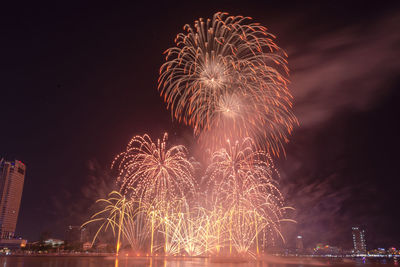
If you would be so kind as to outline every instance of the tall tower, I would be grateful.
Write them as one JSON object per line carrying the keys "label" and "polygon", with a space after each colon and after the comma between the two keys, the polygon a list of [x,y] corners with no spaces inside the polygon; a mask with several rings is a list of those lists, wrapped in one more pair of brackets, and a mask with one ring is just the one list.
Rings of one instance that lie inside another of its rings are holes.
{"label": "tall tower", "polygon": [[26,167],[22,162],[16,160],[12,162],[8,162],[3,159],[0,159],[0,239],[10,239],[14,237],[17,222],[21,199],[22,194],[25,175]]}
{"label": "tall tower", "polygon": [[296,251],[298,252],[302,252],[304,248],[303,244],[303,240],[301,235],[298,235],[296,238]]}
{"label": "tall tower", "polygon": [[353,244],[354,248],[354,253],[359,254],[366,254],[366,248],[365,231],[361,229],[358,227],[352,227]]}

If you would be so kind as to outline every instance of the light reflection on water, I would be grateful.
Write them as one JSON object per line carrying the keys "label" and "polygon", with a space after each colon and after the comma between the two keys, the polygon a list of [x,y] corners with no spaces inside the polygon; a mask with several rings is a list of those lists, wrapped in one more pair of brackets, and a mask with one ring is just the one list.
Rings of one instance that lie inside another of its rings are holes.
{"label": "light reflection on water", "polygon": [[142,267],[146,266],[155,267],[186,267],[191,266],[198,267],[202,266],[217,267],[314,267],[323,266],[354,267],[364,265],[369,267],[381,265],[390,266],[396,266],[392,261],[385,262],[371,261],[347,260],[343,262],[342,261],[316,260],[308,260],[305,262],[300,259],[298,261],[294,260],[278,262],[262,261],[238,262],[213,262],[208,259],[202,258],[170,259],[156,258],[136,258],[124,257],[117,259],[113,257],[66,257],[37,256],[33,257],[0,257],[0,267]]}

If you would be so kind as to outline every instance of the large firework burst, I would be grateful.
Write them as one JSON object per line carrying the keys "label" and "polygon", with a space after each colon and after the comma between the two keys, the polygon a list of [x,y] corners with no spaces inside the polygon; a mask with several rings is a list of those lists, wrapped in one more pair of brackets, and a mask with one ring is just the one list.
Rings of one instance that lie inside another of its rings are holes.
{"label": "large firework burst", "polygon": [[230,16],[226,13],[218,12],[211,19],[195,21],[194,27],[187,25],[183,26],[186,33],[179,33],[175,40],[176,46],[166,50],[166,61],[160,69],[159,90],[174,118],[194,127],[194,134],[206,142],[213,148],[219,148],[228,139],[233,140],[249,136],[256,140],[261,147],[265,144],[269,151],[278,154],[297,121],[291,110],[291,96],[287,87],[287,75],[286,56],[273,41],[274,36],[267,32],[266,28],[256,23],[248,23],[252,18],[239,16]]}
{"label": "large firework burst", "polygon": [[153,142],[147,134],[133,137],[127,146],[126,151],[118,155],[113,162],[112,167],[117,166],[118,172],[118,176],[117,180],[120,184],[121,188],[121,192],[126,193],[131,192],[134,199],[150,202],[154,200],[159,201],[167,201],[178,197],[178,199],[194,192],[195,184],[193,176],[194,172],[193,162],[188,157],[187,149],[181,145],[169,147],[167,145],[168,134],[165,133],[162,140],[158,139],[157,142]]}

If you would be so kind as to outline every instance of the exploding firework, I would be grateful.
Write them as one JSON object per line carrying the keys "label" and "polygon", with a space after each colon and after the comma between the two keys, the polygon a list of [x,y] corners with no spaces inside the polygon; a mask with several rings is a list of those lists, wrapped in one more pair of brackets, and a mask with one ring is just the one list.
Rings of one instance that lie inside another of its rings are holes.
{"label": "exploding firework", "polygon": [[226,214],[225,216],[228,236],[224,239],[229,241],[230,253],[235,248],[236,252],[242,254],[250,251],[251,246],[255,245],[256,251],[259,252],[259,235],[269,234],[269,238],[265,240],[273,243],[276,236],[283,238],[280,231],[280,222],[285,221],[284,216],[285,210],[289,208],[283,206],[283,198],[277,186],[277,181],[273,178],[279,174],[275,169],[269,154],[257,148],[251,138],[246,138],[241,142],[237,141],[232,144],[228,141],[226,148],[221,149],[213,154],[212,161],[207,170],[207,175],[209,179],[209,184],[214,203],[220,203]]}
{"label": "exploding firework", "polygon": [[287,75],[286,56],[273,41],[274,36],[267,32],[266,28],[256,23],[248,23],[252,18],[239,16],[230,16],[226,13],[216,13],[211,19],[195,21],[194,27],[187,25],[183,26],[186,33],[179,33],[175,39],[176,47],[169,48],[166,52],[166,61],[160,69],[159,90],[172,114],[173,118],[192,126],[195,134],[212,148],[220,148],[227,139],[236,140],[246,137],[252,137],[261,147],[265,147],[274,154],[278,154],[297,121],[291,110],[292,105],[291,101],[292,97],[287,88]]}
{"label": "exploding firework", "polygon": [[106,231],[111,228],[114,236],[117,235],[116,251],[117,255],[121,246],[121,234],[126,236],[127,232],[124,230],[129,229],[125,225],[131,221],[134,215],[134,209],[131,202],[126,197],[115,191],[112,191],[109,195],[109,199],[100,199],[96,201],[102,203],[106,205],[104,209],[92,215],[91,219],[83,224],[82,227],[91,223],[102,222],[93,238],[92,246],[101,231]]}
{"label": "exploding firework", "polygon": [[131,192],[133,198],[145,202],[150,202],[150,200],[162,201],[166,201],[177,198],[181,198],[194,193],[195,188],[195,184],[193,176],[194,172],[194,162],[188,158],[188,154],[186,148],[181,145],[168,148],[167,143],[168,135],[165,133],[162,140],[158,139],[157,142],[153,142],[147,134],[133,137],[127,146],[126,151],[118,155],[111,166],[117,166],[118,172],[118,176],[117,180],[120,184],[121,192],[125,193]]}
{"label": "exploding firework", "polygon": [[116,253],[118,254],[120,248],[123,243],[122,240],[125,240],[129,243],[130,247],[136,251],[145,251],[148,247],[151,253],[155,250],[154,239],[156,231],[160,226],[163,220],[162,213],[163,202],[156,203],[155,201],[149,202],[136,201],[127,197],[116,191],[112,191],[107,199],[99,199],[97,202],[105,205],[100,211],[91,216],[91,219],[83,224],[82,227],[89,224],[94,224],[100,222],[100,224],[93,238],[92,245],[102,231],[106,232],[110,229],[115,237],[116,235]]}
{"label": "exploding firework", "polygon": [[[195,181],[193,177],[196,163],[194,160],[188,158],[188,154],[186,148],[181,145],[168,147],[167,140],[169,136],[165,133],[162,140],[159,139],[154,143],[148,135],[138,136],[133,137],[129,143],[125,151],[117,156],[113,162],[112,167],[117,166],[118,172],[118,176],[117,180],[120,185],[120,191],[124,194],[130,194],[132,201],[139,204],[139,209],[144,211],[131,220],[127,225],[130,232],[128,235],[131,244],[136,242],[138,246],[150,242],[150,254],[162,248],[166,254],[176,254],[178,249],[177,244],[174,239],[170,237],[172,229],[170,223],[176,212],[174,204],[177,200],[184,199],[188,197],[195,197]],[[137,237],[138,230],[148,230],[150,236],[150,240],[146,240],[147,236],[142,235]]]}
{"label": "exploding firework", "polygon": [[[196,193],[192,175],[193,167],[181,146],[166,149],[166,136],[156,144],[146,135],[133,138],[126,151],[117,157],[121,189],[125,194],[113,191],[108,199],[102,199],[98,202],[105,203],[106,207],[94,215],[87,223],[102,222],[93,240],[95,239],[101,231],[111,228],[117,239],[117,254],[123,239],[127,241],[133,249],[137,251],[162,252],[166,255],[175,255],[183,253],[192,256],[226,253],[255,256],[259,254],[260,247],[264,247],[268,243],[273,243],[277,236],[283,238],[280,232],[281,222],[286,220],[283,199],[274,177],[278,175],[268,153],[259,149],[251,138],[247,138],[240,142],[227,142],[225,147],[213,153],[210,164],[206,171],[206,191]],[[167,185],[159,186],[156,179],[171,180]],[[131,190],[132,194],[127,198],[127,190]],[[189,194],[180,190],[193,190]],[[174,172],[168,169],[174,167]],[[163,176],[171,173],[175,175]],[[178,161],[172,164],[173,160]]]}
{"label": "exploding firework", "polygon": [[275,178],[279,175],[273,164],[271,153],[278,156],[297,122],[292,110],[292,97],[288,89],[288,71],[285,53],[273,42],[274,36],[264,27],[251,21],[250,17],[234,16],[218,12],[211,19],[195,21],[194,26],[184,25],[185,33],[179,33],[175,40],[176,46],[166,50],[166,62],[161,66],[158,88],[173,118],[193,127],[195,136],[212,152],[210,162],[204,177],[206,190],[200,193],[194,178],[196,162],[189,158],[187,149],[183,145],[169,146],[167,142],[168,134],[154,142],[148,134],[133,137],[124,151],[113,160],[112,168],[117,170],[117,181],[121,191],[110,193],[109,198],[98,201],[106,204],[105,208],[94,215],[87,223],[102,222],[93,239],[103,230],[111,229],[117,237],[117,255],[123,238],[137,251],[162,252],[166,255],[186,254],[191,256],[232,253],[256,256],[260,251],[260,247],[274,242],[277,236],[283,240],[280,230],[282,221],[288,221],[282,196]]}
{"label": "exploding firework", "polygon": [[214,243],[209,241],[213,238],[210,234],[210,224],[215,224],[216,222],[211,220],[209,211],[199,206],[191,207],[185,199],[181,199],[174,203],[177,209],[172,213],[168,222],[168,227],[170,228],[169,237],[170,243],[173,244],[168,252],[170,254],[175,254],[182,252],[190,256],[196,256],[204,254],[211,250]]}

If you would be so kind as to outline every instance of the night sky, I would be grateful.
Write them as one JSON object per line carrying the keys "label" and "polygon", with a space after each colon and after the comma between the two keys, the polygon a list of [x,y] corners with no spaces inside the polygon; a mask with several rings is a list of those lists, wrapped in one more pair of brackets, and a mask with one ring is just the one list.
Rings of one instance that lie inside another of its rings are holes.
{"label": "night sky", "polygon": [[150,133],[155,139],[168,130],[172,144],[183,143],[194,150],[196,142],[189,128],[173,122],[157,91],[158,70],[164,60],[162,53],[172,45],[176,34],[182,31],[182,27],[200,17],[207,18],[220,10],[231,14],[250,16],[265,26],[277,37],[276,43],[289,54],[291,90],[294,96],[294,112],[300,122],[286,147],[286,156],[276,160],[281,174],[280,183],[288,204],[296,208],[295,217],[297,224],[284,226],[289,247],[295,234],[302,234],[307,247],[322,242],[347,248],[351,247],[351,226],[357,225],[366,228],[367,248],[400,246],[399,156],[400,144],[398,131],[400,91],[400,5],[395,2],[384,1],[369,4],[365,1],[315,1],[282,2],[256,1],[221,2],[193,1],[179,2],[171,1],[116,4],[111,1],[104,5],[97,1],[89,4],[70,1],[36,2],[10,2],[1,8],[0,77],[1,88],[0,101],[0,156],[8,160],[19,159],[28,166],[16,235],[35,241],[43,231],[51,232],[54,237],[63,238],[67,225],[80,225],[88,218],[94,201],[113,189],[113,178],[109,171],[114,156],[122,151],[132,135]]}

